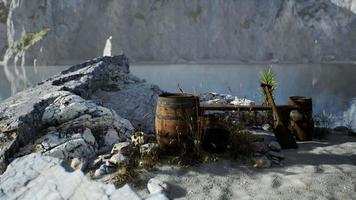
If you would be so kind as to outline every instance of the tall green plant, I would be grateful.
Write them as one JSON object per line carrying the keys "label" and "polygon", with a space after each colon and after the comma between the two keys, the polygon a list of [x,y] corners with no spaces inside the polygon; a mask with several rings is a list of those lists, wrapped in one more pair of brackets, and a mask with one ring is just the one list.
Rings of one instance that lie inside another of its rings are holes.
{"label": "tall green plant", "polygon": [[[272,95],[273,97],[274,95],[274,93],[277,88],[277,84],[276,80],[275,75],[272,70],[272,68],[271,66],[267,66],[261,73],[261,80],[260,80],[262,84],[265,84],[271,86],[270,90]],[[262,90],[263,97],[264,99],[264,103],[268,104],[268,98],[264,91]]]}

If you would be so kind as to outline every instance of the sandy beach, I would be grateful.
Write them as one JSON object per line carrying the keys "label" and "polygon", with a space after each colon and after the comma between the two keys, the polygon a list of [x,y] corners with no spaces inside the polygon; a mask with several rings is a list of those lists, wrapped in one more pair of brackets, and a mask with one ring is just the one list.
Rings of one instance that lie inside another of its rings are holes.
{"label": "sandy beach", "polygon": [[[285,156],[285,160],[282,162],[283,166],[273,166],[267,169],[254,169],[251,164],[237,161],[233,161],[226,159],[222,159],[217,162],[204,164],[194,167],[183,168],[171,166],[161,166],[157,171],[149,173],[151,177],[155,177],[170,184],[170,197],[174,199],[356,199],[356,137],[352,137],[341,133],[333,132],[328,135],[322,140],[307,142],[301,142],[298,149],[284,150],[282,152]],[[142,189],[139,193],[143,196],[147,195],[146,189]]]}

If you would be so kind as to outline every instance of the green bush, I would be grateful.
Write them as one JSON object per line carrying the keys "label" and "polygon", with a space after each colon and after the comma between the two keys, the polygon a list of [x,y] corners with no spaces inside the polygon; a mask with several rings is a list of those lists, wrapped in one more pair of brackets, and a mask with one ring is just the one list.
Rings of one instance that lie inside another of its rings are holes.
{"label": "green bush", "polygon": [[[261,73],[261,78],[260,82],[263,84],[269,85],[271,86],[270,90],[272,95],[272,97],[274,92],[277,88],[277,84],[276,80],[275,75],[272,70],[272,68],[273,67],[269,66],[268,67],[264,69]],[[268,98],[263,89],[262,88],[262,92],[264,99],[264,103],[268,104]]]}
{"label": "green bush", "polygon": [[30,48],[32,46],[38,42],[46,36],[50,30],[49,28],[46,28],[38,32],[34,33],[28,33],[24,34],[20,40],[17,45],[17,48],[21,50],[26,50]]}

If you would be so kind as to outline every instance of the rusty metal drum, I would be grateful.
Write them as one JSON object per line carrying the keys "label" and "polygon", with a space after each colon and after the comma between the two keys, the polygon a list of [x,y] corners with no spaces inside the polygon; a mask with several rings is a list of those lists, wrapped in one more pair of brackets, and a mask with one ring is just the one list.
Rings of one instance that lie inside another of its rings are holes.
{"label": "rusty metal drum", "polygon": [[189,94],[166,93],[159,95],[157,103],[155,121],[155,128],[157,141],[160,147],[160,149],[168,153],[174,154],[178,154],[184,151],[191,151],[193,147],[194,143],[194,137],[198,130],[199,101],[200,100],[196,96]]}
{"label": "rusty metal drum", "polygon": [[307,141],[312,140],[313,136],[314,129],[313,110],[312,98],[305,97],[301,96],[291,96],[293,97],[289,97],[288,104],[292,106],[294,106],[298,109],[291,111],[290,116],[291,120],[290,121],[290,129],[292,133],[296,136],[298,140],[303,141]]}
{"label": "rusty metal drum", "polygon": [[227,123],[222,120],[226,117],[223,117],[218,114],[206,114],[200,116],[201,128],[202,133],[201,138],[201,140],[202,148],[206,151],[210,153],[214,153],[221,154],[225,152],[230,141],[230,133],[227,129],[226,124]]}

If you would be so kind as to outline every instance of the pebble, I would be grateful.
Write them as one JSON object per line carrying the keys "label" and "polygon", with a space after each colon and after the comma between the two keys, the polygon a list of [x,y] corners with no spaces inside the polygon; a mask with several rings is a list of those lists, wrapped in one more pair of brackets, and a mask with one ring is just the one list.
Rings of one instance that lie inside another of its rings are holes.
{"label": "pebble", "polygon": [[254,164],[253,167],[258,168],[270,168],[272,164],[270,160],[265,156],[261,157],[255,158],[252,160]]}
{"label": "pebble", "polygon": [[163,193],[167,193],[168,191],[168,187],[167,183],[164,182],[156,178],[152,178],[148,181],[147,186],[147,188],[150,193],[150,194]]}
{"label": "pebble", "polygon": [[275,141],[273,141],[269,143],[268,146],[272,151],[280,152],[282,148],[281,147],[279,143]]}
{"label": "pebble", "polygon": [[262,129],[265,131],[271,131],[272,129],[272,127],[268,124],[264,124],[263,126],[262,124]]}
{"label": "pebble", "polygon": [[71,161],[71,162],[70,166],[74,169],[77,170],[82,168],[82,162],[77,158],[73,158]]}
{"label": "pebble", "polygon": [[107,163],[103,164],[102,164],[99,169],[96,170],[94,174],[94,178],[99,178],[104,175],[113,173],[117,171],[117,170],[116,166],[112,165],[107,165]]}

